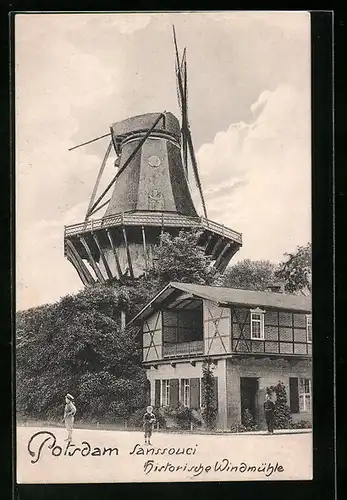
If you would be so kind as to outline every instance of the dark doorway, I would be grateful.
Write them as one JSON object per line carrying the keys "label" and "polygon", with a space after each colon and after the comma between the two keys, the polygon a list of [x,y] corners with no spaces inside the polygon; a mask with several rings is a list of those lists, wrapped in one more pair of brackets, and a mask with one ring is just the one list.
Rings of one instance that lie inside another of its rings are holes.
{"label": "dark doorway", "polygon": [[256,417],[256,396],[258,389],[258,379],[251,377],[241,377],[240,380],[241,405],[241,420],[242,424],[245,424],[245,410],[248,409],[252,416],[255,421]]}

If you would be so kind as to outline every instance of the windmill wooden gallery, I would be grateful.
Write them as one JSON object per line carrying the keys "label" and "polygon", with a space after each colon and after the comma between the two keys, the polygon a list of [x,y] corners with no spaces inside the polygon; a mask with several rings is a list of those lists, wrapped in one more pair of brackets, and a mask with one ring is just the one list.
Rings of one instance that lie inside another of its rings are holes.
{"label": "windmill wooden gallery", "polygon": [[[218,428],[228,429],[231,422],[241,422],[246,408],[250,411],[258,425],[263,426],[263,404],[266,387],[283,380],[286,387],[293,419],[311,419],[312,395],[311,373],[312,355],[311,301],[308,297],[283,294],[281,290],[262,292],[180,283],[170,283],[151,300],[132,320],[143,330],[143,361],[150,384],[151,404],[155,407],[184,405],[197,410],[201,407],[201,389],[202,363],[208,357],[214,364],[215,394],[218,411]],[[186,48],[180,58],[174,30],[177,84],[181,114],[181,121],[168,111],[149,113],[132,117],[111,125],[109,134],[110,141],[100,168],[84,222],[65,227],[64,242],[65,255],[74,267],[84,285],[127,277],[135,279],[149,270],[154,264],[154,247],[164,231],[174,235],[182,229],[199,229],[201,233],[199,244],[211,258],[215,268],[223,272],[234,255],[242,245],[242,234],[208,219],[188,117],[187,98],[187,67]],[[117,172],[104,191],[97,197],[98,188],[111,150],[117,154]],[[203,217],[198,214],[191,195],[188,175],[190,165],[202,201]],[[104,207],[106,213],[100,218],[91,218]]]}

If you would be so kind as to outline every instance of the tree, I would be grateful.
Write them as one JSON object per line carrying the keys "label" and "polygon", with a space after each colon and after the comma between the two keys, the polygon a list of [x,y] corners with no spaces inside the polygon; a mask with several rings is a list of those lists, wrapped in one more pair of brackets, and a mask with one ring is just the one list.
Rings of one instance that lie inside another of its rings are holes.
{"label": "tree", "polygon": [[285,290],[291,293],[302,293],[306,295],[311,293],[312,286],[311,285],[311,270],[312,266],[311,243],[304,246],[298,246],[295,253],[287,253],[283,254],[288,258],[286,260],[280,263],[278,269],[275,274],[277,278],[283,280],[285,283]]}
{"label": "tree", "polygon": [[245,259],[231,267],[226,269],[225,273],[222,279],[223,286],[234,288],[249,290],[265,291],[275,280],[276,265],[268,261],[261,260],[259,261],[252,261],[249,259]]}
{"label": "tree", "polygon": [[204,248],[200,247],[198,243],[201,233],[194,230],[181,230],[177,236],[173,236],[168,233],[163,233],[161,237],[160,243],[155,250],[156,261],[154,273],[158,276],[159,281],[162,285],[172,281],[201,284],[211,284],[215,282],[219,275],[218,271],[211,265],[212,261],[211,257],[205,254]]}
{"label": "tree", "polygon": [[65,296],[57,303],[23,312],[18,315],[17,353],[17,409],[20,416],[36,418],[61,418],[64,402],[63,397],[66,392],[71,392],[76,398],[78,410],[77,417],[92,420],[114,420],[121,417],[126,418],[139,407],[144,406],[146,402],[147,378],[141,364],[141,356],[136,329],[129,328],[125,331],[120,328],[120,311],[129,306],[128,299],[123,290],[101,285],[97,285],[86,288],[78,294]]}
{"label": "tree", "polygon": [[216,426],[217,407],[216,403],[215,382],[213,371],[210,360],[204,360],[202,368],[202,416],[206,426],[208,429],[212,429]]}
{"label": "tree", "polygon": [[273,391],[276,395],[276,398],[274,412],[274,427],[278,429],[288,429],[291,424],[291,415],[289,407],[287,403],[287,396],[285,386],[280,380],[276,385],[267,388],[267,391],[270,395]]}

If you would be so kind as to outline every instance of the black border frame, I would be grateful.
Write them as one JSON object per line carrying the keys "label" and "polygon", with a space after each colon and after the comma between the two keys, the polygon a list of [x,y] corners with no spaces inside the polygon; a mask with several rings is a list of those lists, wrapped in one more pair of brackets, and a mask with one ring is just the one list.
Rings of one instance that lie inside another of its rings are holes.
{"label": "black border frame", "polygon": [[[314,393],[314,481],[271,481],[271,487],[267,482],[187,483],[108,484],[64,485],[17,485],[12,493],[18,498],[60,498],[66,494],[76,499],[101,495],[105,499],[118,494],[163,494],[167,496],[212,494],[235,495],[243,498],[264,495],[269,499],[288,498],[307,499],[316,495],[321,500],[332,498],[335,494],[335,406],[334,402],[335,346],[333,335],[334,329],[334,284],[333,280],[334,262],[333,248],[334,244],[334,210],[333,127],[333,57],[333,13],[328,11],[322,12],[311,12],[312,26],[312,139],[312,159],[313,263],[313,324],[316,340],[313,347],[314,369],[314,386],[320,389]],[[5,170],[3,188],[10,184],[10,199],[8,204],[6,194],[0,198],[4,206],[2,212],[4,226],[8,227],[12,253],[2,246],[3,256],[0,263],[10,286],[3,288],[5,302],[9,302],[12,318],[14,321],[13,290],[15,281],[14,258],[15,247],[14,208],[14,159],[13,155],[14,121],[12,115],[10,125],[5,113],[3,113],[2,137],[4,146],[1,150],[5,166],[8,158],[6,146],[10,145],[12,153],[11,162],[11,174]],[[10,460],[13,441],[11,435],[5,440],[3,468],[15,482],[14,462]],[[7,40],[8,20],[7,16],[3,22],[0,45],[5,61],[8,61],[8,52],[13,46],[13,30]],[[6,367],[14,364],[14,352],[11,348],[11,337],[7,339],[6,332],[1,351],[1,364]],[[48,13],[53,11],[51,4],[49,11],[42,3],[33,1],[30,6],[22,5],[19,11],[18,1],[8,5],[7,14],[14,8],[19,12],[44,11]],[[11,393],[11,380],[1,377],[1,388]],[[3,71],[2,97],[4,102],[7,89],[8,75]],[[82,10],[98,10],[94,2],[85,1]],[[9,90],[13,92],[14,68],[11,64]],[[5,484],[1,489],[5,498],[11,489]],[[71,3],[65,11],[62,5],[54,11],[78,12],[70,9]],[[10,417],[13,417],[14,401],[9,400]],[[1,323],[2,330],[9,332],[13,324],[11,320],[9,329]],[[13,114],[14,97],[12,92],[10,99]],[[8,125],[10,142],[6,133]],[[12,378],[12,390],[15,383]]]}

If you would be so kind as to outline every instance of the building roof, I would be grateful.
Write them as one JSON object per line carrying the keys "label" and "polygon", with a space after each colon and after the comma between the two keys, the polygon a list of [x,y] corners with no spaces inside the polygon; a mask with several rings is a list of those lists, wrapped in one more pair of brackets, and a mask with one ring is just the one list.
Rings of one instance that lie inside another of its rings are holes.
{"label": "building roof", "polygon": [[210,286],[194,284],[171,282],[154,297],[131,321],[131,323],[143,319],[152,313],[153,307],[160,308],[160,306],[165,300],[165,304],[170,303],[170,294],[173,298],[173,292],[178,291],[188,294],[195,298],[206,299],[217,303],[222,306],[259,307],[287,310],[304,313],[311,313],[311,297],[273,292],[265,292],[236,289],[218,286]]}

